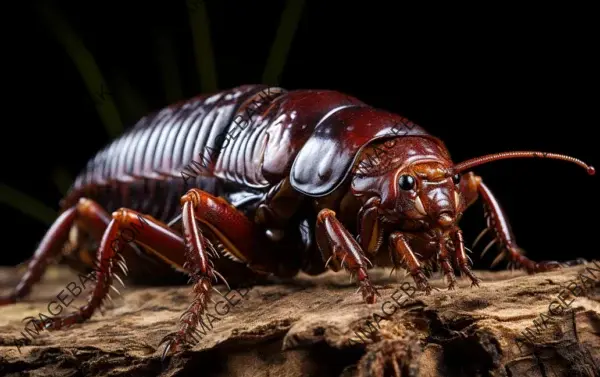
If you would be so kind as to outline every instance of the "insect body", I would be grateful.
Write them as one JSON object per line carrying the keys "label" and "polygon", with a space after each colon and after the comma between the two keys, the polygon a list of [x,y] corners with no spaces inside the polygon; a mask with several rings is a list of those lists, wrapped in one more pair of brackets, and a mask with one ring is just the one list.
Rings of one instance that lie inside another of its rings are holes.
{"label": "insect body", "polygon": [[422,291],[431,292],[425,269],[432,264],[442,270],[452,290],[455,285],[455,266],[477,286],[479,279],[472,272],[458,223],[465,209],[480,198],[485,204],[488,229],[492,231],[504,257],[533,273],[558,267],[558,262],[534,262],[521,254],[502,209],[482,179],[467,170],[481,164],[501,159],[536,157],[572,161],[593,174],[595,169],[572,157],[542,152],[505,152],[454,164],[443,142],[406,118],[370,106],[350,96],[335,91],[317,90],[289,90],[248,85],[178,103],[145,117],[92,158],[61,203],[62,212],[40,244],[14,293],[0,298],[0,304],[10,304],[26,296],[40,278],[48,261],[64,254],[97,267],[95,286],[87,304],[74,314],[54,318],[45,326],[54,330],[88,319],[103,303],[118,272],[135,271],[147,257],[191,276],[195,299],[181,318],[180,329],[166,337],[163,356],[191,339],[216,281],[225,281],[226,271],[242,268],[258,275],[294,276],[300,270],[313,274],[344,268],[355,276],[364,300],[373,304],[378,293],[369,278],[368,270],[378,257],[389,252],[389,264],[408,271]]}

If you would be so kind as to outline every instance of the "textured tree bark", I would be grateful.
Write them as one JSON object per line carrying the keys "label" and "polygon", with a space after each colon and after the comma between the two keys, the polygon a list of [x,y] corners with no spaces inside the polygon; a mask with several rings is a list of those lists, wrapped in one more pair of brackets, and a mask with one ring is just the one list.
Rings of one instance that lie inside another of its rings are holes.
{"label": "textured tree bark", "polygon": [[[443,281],[433,278],[432,285],[441,289],[428,296],[413,291],[411,280],[388,277],[389,270],[373,270],[372,277],[381,295],[376,304],[366,306],[345,273],[330,273],[314,278],[300,276],[290,283],[264,285],[229,291],[224,287],[218,287],[227,299],[216,295],[207,315],[203,319],[201,340],[189,350],[168,358],[163,366],[160,361],[159,339],[176,328],[178,318],[189,303],[190,287],[145,288],[129,286],[102,315],[94,315],[89,322],[56,332],[38,331],[23,318],[71,312],[83,304],[92,282],[63,268],[53,268],[28,300],[12,306],[0,307],[0,376],[254,376],[558,376],[600,376],[600,262],[531,276],[521,272],[477,272],[483,281],[480,288],[470,288],[467,279],[459,279],[457,291],[447,291]],[[13,286],[18,275],[14,269],[0,270],[0,288],[4,291]],[[87,288],[79,292],[74,285]]]}

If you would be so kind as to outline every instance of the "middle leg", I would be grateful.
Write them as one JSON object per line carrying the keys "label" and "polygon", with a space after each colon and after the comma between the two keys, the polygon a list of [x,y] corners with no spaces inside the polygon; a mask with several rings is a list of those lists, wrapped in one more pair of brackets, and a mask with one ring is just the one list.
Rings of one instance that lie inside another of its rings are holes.
{"label": "middle leg", "polygon": [[457,229],[452,235],[452,241],[454,246],[455,252],[455,258],[461,272],[465,274],[471,281],[473,286],[479,286],[480,280],[473,272],[471,268],[472,261],[470,259],[466,254],[464,244],[463,234],[461,230]]}
{"label": "middle leg", "polygon": [[408,271],[409,271],[419,290],[424,291],[428,295],[431,293],[432,289],[424,272],[424,267],[410,247],[409,242],[409,238],[401,232],[393,232],[389,238],[389,247],[391,256],[395,267],[404,267]]}
{"label": "middle leg", "polygon": [[228,285],[224,278],[215,269],[210,257],[217,257],[217,252],[207,237],[203,234],[203,230],[210,232],[223,247],[220,251],[227,254],[235,260],[244,264],[254,272],[265,275],[280,272],[281,268],[273,253],[267,247],[266,236],[241,212],[224,199],[212,195],[198,189],[191,189],[181,199],[183,228],[185,247],[185,260],[184,267],[188,270],[194,285],[195,299],[180,318],[180,326],[179,330],[166,336],[161,342],[165,347],[162,355],[163,359],[180,345],[187,345],[197,340],[194,335],[202,315],[205,311],[212,287],[212,280],[218,277]]}

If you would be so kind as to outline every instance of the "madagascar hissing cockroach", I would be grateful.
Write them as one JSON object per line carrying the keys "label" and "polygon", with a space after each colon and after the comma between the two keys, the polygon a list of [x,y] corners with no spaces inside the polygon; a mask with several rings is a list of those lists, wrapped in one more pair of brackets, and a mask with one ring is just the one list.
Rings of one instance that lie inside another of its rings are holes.
{"label": "madagascar hissing cockroach", "polygon": [[[162,109],[139,120],[131,129],[93,156],[60,204],[62,212],[43,238],[13,294],[0,297],[2,306],[23,299],[42,275],[48,262],[62,255],[96,268],[95,285],[87,303],[77,313],[53,318],[43,325],[51,330],[87,320],[105,302],[117,268],[134,271],[147,260],[158,261],[191,277],[195,299],[182,316],[179,330],[165,337],[163,357],[191,340],[212,292],[213,283],[240,275],[225,271],[249,271],[248,276],[274,276],[289,278],[302,271],[312,275],[344,268],[356,277],[364,302],[374,303],[378,293],[369,278],[368,269],[382,260],[411,274],[418,288],[428,294],[432,291],[426,276],[428,268],[437,268],[445,275],[449,289],[455,289],[455,267],[467,276],[474,286],[480,282],[472,271],[458,223],[465,209],[481,197],[486,210],[487,228],[496,236],[484,252],[495,242],[502,252],[495,262],[504,258],[532,273],[561,268],[557,262],[534,262],[521,254],[503,211],[487,185],[469,169],[488,162],[513,158],[542,158],[568,161],[584,167],[591,176],[595,169],[572,157],[552,153],[523,151],[496,153],[455,164],[443,142],[404,117],[368,105],[351,96],[332,90],[288,90],[260,85],[248,85],[209,95],[198,96]],[[387,249],[390,258],[379,258]]]}

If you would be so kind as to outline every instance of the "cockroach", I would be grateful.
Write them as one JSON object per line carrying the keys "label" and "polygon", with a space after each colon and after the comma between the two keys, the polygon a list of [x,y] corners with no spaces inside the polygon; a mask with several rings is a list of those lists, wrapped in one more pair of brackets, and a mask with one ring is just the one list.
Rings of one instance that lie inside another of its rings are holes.
{"label": "cockroach", "polygon": [[516,243],[505,214],[485,182],[469,169],[489,162],[515,158],[539,158],[563,160],[580,165],[592,176],[594,168],[575,158],[553,153],[522,151],[496,153],[454,164],[444,143],[404,117],[368,105],[351,96],[332,90],[290,90],[262,85],[247,85],[212,94],[202,95],[164,108],[144,117],[93,157],[60,203],[61,213],[40,243],[16,289],[9,295],[0,297],[0,304],[6,305],[24,298],[42,275],[49,262],[63,256],[96,268],[94,286],[87,303],[73,314],[51,318],[43,327],[55,330],[86,321],[104,303],[115,279],[121,281],[116,272],[134,271],[147,261],[163,263],[188,276],[193,283],[194,300],[181,317],[178,330],[166,336],[159,345],[165,344],[162,358],[191,342],[214,285],[239,274],[224,271],[249,271],[248,276],[272,276],[289,278],[302,271],[312,275],[345,269],[355,277],[364,302],[374,303],[378,294],[367,272],[375,264],[401,268],[409,272],[419,289],[429,295],[428,269],[435,268],[444,274],[449,290],[456,287],[455,267],[477,287],[481,281],[473,273],[458,223],[465,210],[480,197],[484,204],[488,227],[495,236],[484,252],[496,243],[501,252],[495,263],[504,258],[533,274],[561,267],[558,262],[535,262],[525,257]]}

